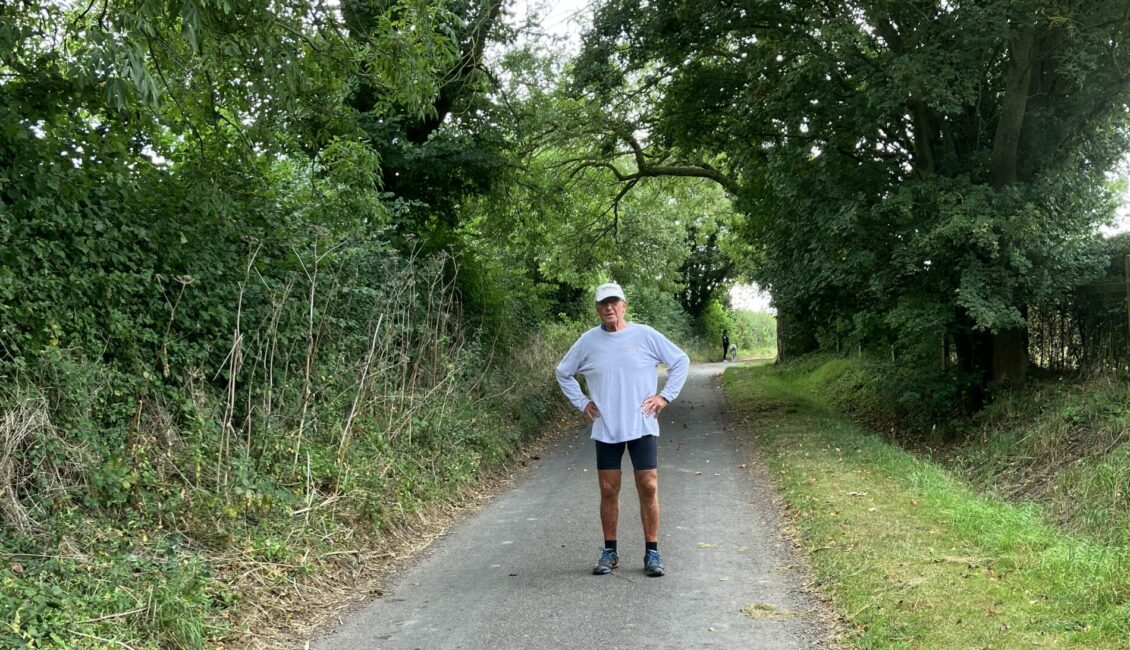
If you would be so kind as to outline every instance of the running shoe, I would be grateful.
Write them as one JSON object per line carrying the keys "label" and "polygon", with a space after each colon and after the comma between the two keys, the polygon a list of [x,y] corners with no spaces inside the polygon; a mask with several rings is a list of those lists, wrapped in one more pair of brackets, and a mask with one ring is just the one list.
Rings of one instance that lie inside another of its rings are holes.
{"label": "running shoe", "polygon": [[644,562],[644,569],[647,576],[652,577],[658,577],[663,576],[665,572],[661,562],[660,556],[658,550],[647,550]]}
{"label": "running shoe", "polygon": [[609,573],[618,566],[618,555],[615,550],[607,548],[603,548],[599,559],[596,565],[593,569],[593,574],[598,575],[603,575]]}

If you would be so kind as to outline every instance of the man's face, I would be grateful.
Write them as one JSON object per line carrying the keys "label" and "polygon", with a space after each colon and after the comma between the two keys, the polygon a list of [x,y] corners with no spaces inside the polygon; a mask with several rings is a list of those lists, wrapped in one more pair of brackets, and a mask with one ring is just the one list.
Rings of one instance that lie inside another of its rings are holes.
{"label": "man's face", "polygon": [[596,303],[596,311],[601,320],[602,324],[609,325],[615,324],[623,318],[626,308],[626,302],[618,298],[614,297],[600,302]]}

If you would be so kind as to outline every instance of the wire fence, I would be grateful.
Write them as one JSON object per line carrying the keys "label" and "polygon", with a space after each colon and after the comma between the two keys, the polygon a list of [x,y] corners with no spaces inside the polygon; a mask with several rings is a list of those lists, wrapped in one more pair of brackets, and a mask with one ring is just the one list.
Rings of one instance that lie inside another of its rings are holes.
{"label": "wire fence", "polygon": [[1081,287],[1059,305],[1028,310],[1028,351],[1030,360],[1037,366],[1050,371],[1098,374],[1130,370],[1130,254],[1125,259],[1125,270],[1121,279],[1108,277],[1102,281]]}

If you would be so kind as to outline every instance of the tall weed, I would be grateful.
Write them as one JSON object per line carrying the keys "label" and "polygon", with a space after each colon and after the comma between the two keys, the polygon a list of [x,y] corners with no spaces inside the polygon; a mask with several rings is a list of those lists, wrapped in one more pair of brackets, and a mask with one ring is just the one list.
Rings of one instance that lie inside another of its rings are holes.
{"label": "tall weed", "polygon": [[280,259],[252,247],[228,297],[227,334],[200,338],[189,296],[205,288],[191,283],[168,302],[168,320],[149,367],[135,374],[62,349],[39,363],[26,385],[9,382],[10,407],[0,415],[0,511],[3,515],[0,552],[21,560],[0,565],[5,594],[21,594],[19,600],[1,602],[0,642],[66,648],[66,639],[87,635],[139,647],[203,647],[220,639],[249,591],[300,581],[343,544],[394,526],[427,504],[457,499],[460,489],[509,456],[556,404],[552,368],[571,334],[565,327],[515,336],[502,343],[487,330],[466,330],[455,260],[445,255],[402,254],[373,239],[292,250],[295,273],[270,268]]}

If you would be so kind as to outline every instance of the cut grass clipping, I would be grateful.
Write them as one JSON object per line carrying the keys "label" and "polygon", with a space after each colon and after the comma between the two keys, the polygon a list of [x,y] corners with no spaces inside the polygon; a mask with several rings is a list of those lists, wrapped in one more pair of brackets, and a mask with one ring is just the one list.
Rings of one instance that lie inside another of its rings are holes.
{"label": "cut grass clipping", "polygon": [[860,648],[1130,648],[1130,549],[1066,535],[1045,522],[1039,511],[982,496],[940,468],[881,440],[878,436],[835,418],[773,368],[729,368],[724,379],[735,415],[756,438],[797,530],[798,542],[810,559],[817,582],[854,631],[853,643]]}

